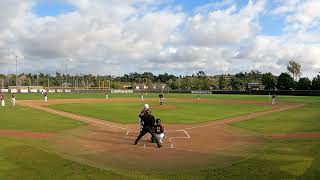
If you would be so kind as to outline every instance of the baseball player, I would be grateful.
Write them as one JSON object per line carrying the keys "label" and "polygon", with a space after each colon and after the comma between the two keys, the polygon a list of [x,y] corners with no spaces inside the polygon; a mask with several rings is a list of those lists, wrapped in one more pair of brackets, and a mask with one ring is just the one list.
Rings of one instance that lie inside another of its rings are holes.
{"label": "baseball player", "polygon": [[106,99],[109,99],[109,96],[107,92],[106,95]]}
{"label": "baseball player", "polygon": [[136,145],[145,134],[150,133],[151,135],[155,140],[157,144],[158,148],[161,148],[162,146],[159,141],[155,133],[154,125],[155,123],[155,117],[152,115],[148,113],[145,113],[145,114],[141,116],[141,120],[143,125],[142,130],[141,129],[140,133],[134,143]]}
{"label": "baseball player", "polygon": [[[155,130],[156,136],[161,144],[164,142],[162,141],[165,136],[164,127],[161,123],[161,121],[158,117],[156,120]],[[153,138],[151,139],[153,143],[157,142]]]}
{"label": "baseball player", "polygon": [[47,91],[46,93],[45,91],[44,96],[44,100],[47,104],[48,100]]}
{"label": "baseball player", "polygon": [[276,103],[277,96],[274,94],[272,96],[272,105],[275,105]]}
{"label": "baseball player", "polygon": [[15,106],[16,102],[16,97],[14,93],[13,93],[11,97],[12,102],[12,106]]}
{"label": "baseball player", "polygon": [[4,107],[5,105],[5,101],[3,93],[0,94],[1,106]]}
{"label": "baseball player", "polygon": [[200,100],[200,95],[199,96],[198,94],[197,99]]}
{"label": "baseball player", "polygon": [[144,97],[142,93],[141,98],[141,100],[144,101]]}
{"label": "baseball player", "polygon": [[164,97],[162,93],[160,95],[159,93],[159,98],[160,106],[162,106],[164,101]]}

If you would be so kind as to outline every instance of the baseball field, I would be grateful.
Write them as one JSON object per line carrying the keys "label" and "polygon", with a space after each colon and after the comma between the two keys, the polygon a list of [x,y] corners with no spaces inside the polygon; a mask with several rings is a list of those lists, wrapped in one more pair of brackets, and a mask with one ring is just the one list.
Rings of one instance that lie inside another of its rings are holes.
{"label": "baseball field", "polygon": [[[320,97],[305,97],[279,96],[277,105],[272,105],[270,96],[232,95],[201,95],[197,100],[197,95],[187,94],[165,94],[165,101],[163,106],[159,105],[158,94],[144,94],[144,101],[140,100],[141,94],[111,94],[109,99],[105,99],[105,94],[49,94],[49,101],[45,103],[41,94],[17,94],[17,105],[12,107],[7,94],[6,107],[0,107],[0,179],[51,179],[320,179]],[[133,143],[139,132],[138,115],[145,103],[149,104],[154,116],[161,119],[166,133],[162,148],[157,148],[155,144],[151,143],[149,135],[134,146]]]}

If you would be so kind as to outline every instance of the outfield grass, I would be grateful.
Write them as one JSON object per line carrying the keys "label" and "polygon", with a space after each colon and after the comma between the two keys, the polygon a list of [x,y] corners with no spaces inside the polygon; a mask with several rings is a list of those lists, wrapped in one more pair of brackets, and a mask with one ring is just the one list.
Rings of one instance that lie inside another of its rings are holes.
{"label": "outfield grass", "polygon": [[238,162],[228,167],[220,169],[209,169],[202,171],[205,177],[202,179],[255,179],[259,180],[264,179],[320,179],[320,141],[318,140],[293,140],[289,141],[279,141],[271,142],[254,157],[249,159]]}
{"label": "outfield grass", "polygon": [[57,132],[62,131],[68,129],[79,127],[85,125],[85,123],[58,116],[37,110],[31,108],[18,106],[13,107],[9,106],[4,107],[0,107],[0,129],[19,130],[27,131],[42,132]]}
{"label": "outfield grass", "polygon": [[[208,104],[204,103],[170,102],[165,103],[169,105],[174,107],[171,109],[163,109],[151,108],[154,115],[159,118],[165,123],[181,123],[185,124],[205,122],[215,120],[233,117],[259,111],[264,111],[270,109],[270,107],[266,106],[247,105],[233,104]],[[113,102],[111,103],[83,104],[64,104],[52,105],[49,107],[55,109],[73,113],[105,120],[122,123],[136,123],[140,112],[142,108],[144,103],[149,103],[152,107],[156,102]]]}
{"label": "outfield grass", "polygon": [[125,177],[116,173],[84,165],[68,160],[64,159],[53,153],[47,152],[38,148],[36,142],[31,142],[12,139],[0,138],[0,179],[10,180],[17,179],[35,180],[36,179],[40,180],[49,179],[72,179],[76,180],[99,179],[124,179]]}
{"label": "outfield grass", "polygon": [[265,134],[280,133],[307,132],[320,132],[320,99],[317,97],[306,97],[303,99],[299,98],[294,99],[290,99],[291,101],[303,103],[305,104],[305,107],[286,111],[282,112],[275,113],[261,117],[260,117],[245,121],[233,123],[233,125],[239,127],[253,131]]}

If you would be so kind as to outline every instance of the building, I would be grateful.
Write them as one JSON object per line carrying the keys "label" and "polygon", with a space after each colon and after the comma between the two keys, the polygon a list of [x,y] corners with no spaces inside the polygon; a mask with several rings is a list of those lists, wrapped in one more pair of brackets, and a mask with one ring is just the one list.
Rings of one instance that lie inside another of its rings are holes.
{"label": "building", "polygon": [[247,89],[250,90],[263,90],[264,88],[264,86],[260,83],[248,83],[247,85]]}

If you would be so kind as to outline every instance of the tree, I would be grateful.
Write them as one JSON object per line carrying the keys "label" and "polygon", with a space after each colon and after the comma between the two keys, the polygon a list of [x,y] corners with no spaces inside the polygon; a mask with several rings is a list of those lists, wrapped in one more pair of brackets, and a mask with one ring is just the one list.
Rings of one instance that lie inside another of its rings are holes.
{"label": "tree", "polygon": [[223,90],[227,88],[228,87],[228,83],[224,75],[221,75],[219,78],[219,80],[218,85],[221,90]]}
{"label": "tree", "polygon": [[278,77],[277,84],[277,88],[283,90],[289,90],[293,88],[294,82],[293,78],[287,73],[283,73]]}
{"label": "tree", "polygon": [[238,90],[242,89],[243,85],[241,81],[237,78],[233,77],[232,79],[231,77],[230,85],[233,90]]}
{"label": "tree", "polygon": [[312,83],[312,89],[315,90],[320,90],[320,75],[316,76],[318,77],[313,78]]}
{"label": "tree", "polygon": [[204,71],[198,71],[200,72],[196,72],[198,73],[196,74],[198,78],[205,78],[206,77],[206,73],[205,75]]}
{"label": "tree", "polygon": [[310,90],[311,86],[311,80],[310,82],[309,78],[303,77],[305,78],[300,78],[297,84],[297,89],[300,90]]}
{"label": "tree", "polygon": [[266,86],[265,87],[265,89],[270,90],[275,89],[276,85],[276,80],[272,73],[268,72],[270,73],[267,73],[263,74],[261,79],[262,85]]}
{"label": "tree", "polygon": [[298,62],[293,61],[289,61],[289,65],[287,66],[287,70],[292,74],[295,79],[296,82],[298,79],[298,77],[300,77],[302,73],[301,72],[301,64],[296,63]]}

